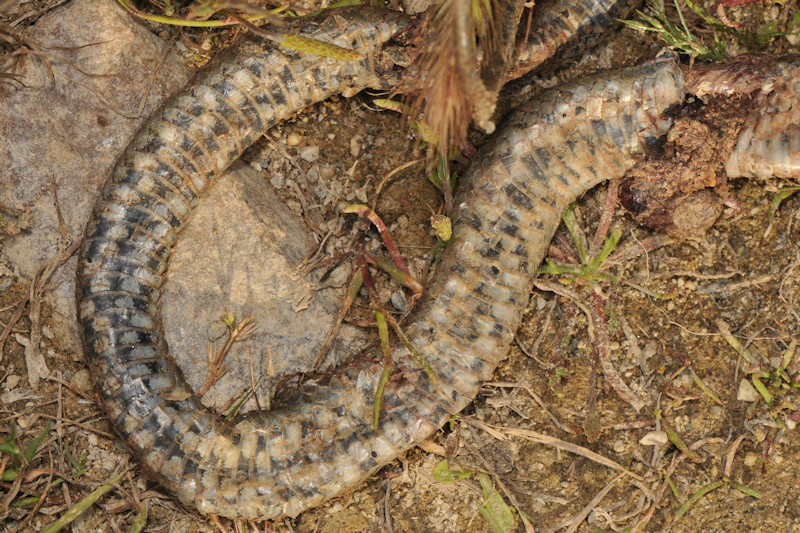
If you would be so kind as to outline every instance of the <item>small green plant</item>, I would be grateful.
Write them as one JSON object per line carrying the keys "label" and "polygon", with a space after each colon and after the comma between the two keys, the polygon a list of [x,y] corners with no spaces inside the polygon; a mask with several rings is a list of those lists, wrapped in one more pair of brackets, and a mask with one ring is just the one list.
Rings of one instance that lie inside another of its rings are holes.
{"label": "small green plant", "polygon": [[773,199],[770,205],[768,212],[768,218],[771,222],[774,220],[775,214],[783,201],[797,192],[800,191],[800,186],[791,186],[780,189]]}
{"label": "small green plant", "polygon": [[433,475],[440,483],[450,484],[476,475],[481,486],[482,500],[478,505],[478,510],[490,526],[494,533],[509,533],[516,530],[516,509],[506,503],[502,496],[495,488],[489,476],[485,473],[468,470],[452,470],[448,460],[444,459],[434,467]]}
{"label": "small green plant", "polygon": [[621,234],[617,229],[611,235],[604,238],[602,248],[596,254],[592,255],[587,246],[586,240],[581,229],[578,225],[572,204],[562,215],[562,220],[578,257],[578,264],[565,264],[557,262],[549,257],[545,259],[545,264],[539,268],[539,274],[565,275],[577,280],[587,283],[602,281],[618,282],[618,278],[607,273],[602,270],[603,264],[612,252],[616,250]]}
{"label": "small green plant", "polygon": [[[637,15],[643,20],[627,20],[622,22],[634,29],[644,32],[654,32],[670,47],[680,53],[690,56],[692,60],[698,57],[704,57],[713,61],[720,61],[724,59],[726,54],[725,44],[715,32],[713,36],[713,43],[708,45],[693,35],[687,24],[679,4],[677,0],[673,0],[679,19],[679,23],[673,22],[667,14],[663,0],[653,0],[648,4],[653,15],[649,15],[645,11],[636,10]],[[705,16],[701,8],[694,5],[691,1],[687,0],[687,5],[697,13],[703,13],[701,17]]]}
{"label": "small green plant", "polygon": [[[718,19],[708,14],[699,3],[689,0],[684,0],[683,5],[693,13],[702,27],[693,33],[678,0],[673,0],[675,15],[668,13],[664,0],[650,0],[648,12],[636,10],[639,20],[630,20],[622,22],[635,30],[655,33],[670,47],[679,53],[687,55],[693,60],[699,56],[713,61],[723,61],[726,56],[725,37],[738,43],[749,51],[756,51],[762,48],[776,37],[792,34],[800,27],[800,13],[795,13],[793,17],[786,25],[786,32],[778,31],[777,21],[766,22],[754,30],[731,22],[724,11],[724,5],[735,5],[730,2],[721,1],[716,3]],[[712,34],[710,43],[696,36],[700,31]]]}
{"label": "small green plant", "polygon": [[20,449],[17,440],[17,428],[16,423],[12,421],[10,427],[10,433],[8,437],[0,443],[0,455],[5,454],[9,455],[13,466],[4,470],[1,479],[3,481],[15,481],[23,468],[30,464],[38,451],[51,427],[52,423],[49,420],[45,427],[24,449]]}
{"label": "small green plant", "polygon": [[554,393],[558,398],[563,398],[564,395],[562,390],[559,387],[559,386],[567,374],[566,368],[562,366],[558,366],[553,369],[552,373],[548,381],[548,386]]}

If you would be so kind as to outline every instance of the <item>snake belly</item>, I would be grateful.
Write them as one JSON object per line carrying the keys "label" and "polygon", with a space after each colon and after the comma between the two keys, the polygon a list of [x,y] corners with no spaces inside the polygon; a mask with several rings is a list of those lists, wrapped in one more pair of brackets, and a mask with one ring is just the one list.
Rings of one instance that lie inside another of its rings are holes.
{"label": "snake belly", "polygon": [[186,504],[206,513],[235,518],[266,519],[295,515],[342,493],[441,427],[450,417],[468,405],[508,351],[527,301],[537,267],[567,204],[602,180],[622,176],[640,153],[667,131],[672,121],[664,113],[682,101],[682,74],[671,57],[663,56],[642,65],[563,86],[517,112],[463,179],[454,220],[455,241],[446,248],[430,289],[405,333],[430,363],[440,382],[435,385],[403,348],[393,348],[396,370],[386,389],[378,429],[372,428],[372,411],[381,357],[356,358],[321,381],[306,383],[282,409],[249,413],[225,423],[200,403],[169,356],[161,324],[160,297],[170,252],[187,218],[216,177],[270,126],[312,103],[348,90],[382,85],[375,62],[377,49],[405,24],[402,16],[363,8],[344,17],[337,12],[307,24],[303,31],[311,37],[358,49],[366,58],[354,64],[278,50],[262,44],[244,47],[175,97],[140,130],[121,158],[94,209],[79,258],[78,311],[87,358],[107,414],[147,473]]}

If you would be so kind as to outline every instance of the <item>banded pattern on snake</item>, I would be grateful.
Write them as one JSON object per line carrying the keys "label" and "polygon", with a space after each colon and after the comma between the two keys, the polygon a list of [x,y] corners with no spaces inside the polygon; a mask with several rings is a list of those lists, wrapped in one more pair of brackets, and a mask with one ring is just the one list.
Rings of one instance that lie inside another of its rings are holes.
{"label": "banded pattern on snake", "polygon": [[265,43],[247,43],[166,104],[140,131],[122,157],[95,208],[80,255],[78,282],[79,315],[87,355],[108,415],[146,470],[184,503],[221,516],[264,519],[295,515],[341,493],[434,432],[469,403],[506,353],[520,321],[537,267],[566,204],[600,181],[623,174],[646,147],[667,131],[671,123],[664,113],[683,100],[682,72],[668,55],[637,67],[552,90],[515,114],[463,180],[453,227],[457,239],[445,252],[431,288],[406,334],[426,356],[440,379],[444,395],[402,349],[395,349],[396,375],[387,386],[379,429],[372,429],[372,405],[381,365],[369,359],[352,361],[323,383],[307,383],[288,408],[245,415],[225,424],[200,404],[168,355],[160,320],[160,292],[171,250],[184,223],[214,178],[272,125],[307,106],[335,94],[371,87],[389,87],[395,80],[379,49],[407,22],[401,15],[363,8],[356,11],[336,11],[305,25],[302,31],[312,37],[360,50],[366,59],[354,64],[278,50]]}

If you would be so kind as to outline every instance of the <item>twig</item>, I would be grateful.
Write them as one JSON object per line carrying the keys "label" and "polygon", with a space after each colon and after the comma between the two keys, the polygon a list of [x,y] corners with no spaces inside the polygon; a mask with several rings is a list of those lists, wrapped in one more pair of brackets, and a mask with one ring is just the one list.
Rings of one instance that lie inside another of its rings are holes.
{"label": "twig", "polygon": [[594,344],[595,340],[595,327],[592,320],[592,313],[588,307],[573,293],[562,287],[551,283],[540,280],[534,280],[534,287],[540,290],[554,293],[564,297],[570,300],[579,308],[583,311],[587,318],[587,329],[590,339]]}
{"label": "twig", "polygon": [[519,437],[534,442],[546,445],[584,457],[592,461],[607,467],[624,473],[634,479],[639,481],[643,481],[642,477],[625,468],[616,462],[586,448],[566,441],[527,429],[496,426],[469,419],[463,419],[464,422],[474,425],[486,431],[499,440],[503,440],[507,437]]}
{"label": "twig", "polygon": [[23,315],[26,306],[29,300],[29,292],[23,296],[22,300],[16,304],[14,313],[0,335],[0,362],[2,362],[4,345],[6,339],[11,332],[13,328]]}
{"label": "twig", "polygon": [[252,317],[248,315],[240,324],[236,325],[231,317],[230,321],[224,320],[228,328],[228,337],[223,345],[217,353],[209,358],[209,363],[207,377],[197,393],[199,397],[204,396],[208,391],[228,370],[223,364],[223,362],[234,342],[238,340],[247,340],[258,327]]}
{"label": "twig", "polygon": [[397,167],[391,171],[381,180],[376,188],[373,197],[370,207],[375,212],[379,196],[382,190],[393,176],[402,171],[426,159],[420,158],[405,163]]}
{"label": "twig", "polygon": [[590,246],[590,250],[593,256],[602,248],[603,242],[607,234],[613,220],[615,210],[618,198],[619,185],[621,181],[618,177],[608,182],[607,191],[602,213],[601,218],[598,224]]}
{"label": "twig", "polygon": [[254,374],[253,356],[252,349],[252,345],[249,348],[249,365],[251,384],[254,399],[258,410],[262,410],[256,389],[256,382]]}
{"label": "twig", "polygon": [[624,474],[620,474],[607,484],[574,518],[570,519],[571,524],[567,530],[567,533],[574,533],[583,521],[588,517],[591,512],[608,493],[613,487],[615,483],[624,477]]}
{"label": "twig", "polygon": [[557,299],[553,298],[550,304],[545,320],[537,337],[530,349],[526,349],[526,348],[517,335],[515,335],[515,341],[523,353],[538,363],[543,369],[547,369],[551,366],[538,359],[538,354],[539,348],[548,329],[557,303]]}
{"label": "twig", "polygon": [[512,388],[518,388],[526,391],[542,409],[548,416],[557,428],[567,433],[576,434],[573,430],[563,424],[554,416],[541,399],[530,387],[518,383],[502,382],[487,382],[483,385],[489,387]]}
{"label": "twig", "polygon": [[55,180],[52,185],[55,207],[61,235],[62,244],[57,254],[40,265],[31,283],[28,298],[30,303],[29,310],[29,319],[31,323],[29,343],[25,348],[25,359],[28,372],[28,381],[32,387],[37,387],[39,379],[47,377],[49,371],[43,356],[39,351],[39,347],[41,340],[40,316],[41,310],[41,300],[43,292],[54,272],[73,255],[80,245],[80,240],[72,243],[69,229],[64,221],[59,205]]}
{"label": "twig", "polygon": [[605,380],[617,393],[622,400],[629,404],[638,412],[646,403],[636,395],[625,382],[610,360],[610,333],[608,327],[608,319],[605,312],[605,299],[599,291],[599,289],[595,289],[590,295],[592,302],[591,308],[592,317],[596,328],[596,337],[593,341],[600,364],[603,370]]}

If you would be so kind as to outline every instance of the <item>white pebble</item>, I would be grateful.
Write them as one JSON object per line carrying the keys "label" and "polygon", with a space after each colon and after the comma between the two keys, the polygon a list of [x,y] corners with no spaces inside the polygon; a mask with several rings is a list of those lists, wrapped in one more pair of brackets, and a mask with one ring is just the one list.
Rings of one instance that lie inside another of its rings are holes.
{"label": "white pebble", "polygon": [[669,440],[666,432],[660,431],[650,431],[642,437],[639,441],[639,443],[645,446],[663,446],[668,444]]}
{"label": "white pebble", "polygon": [[320,150],[318,145],[310,145],[300,150],[299,154],[302,159],[308,162],[314,162],[319,156]]}
{"label": "white pebble", "polygon": [[741,401],[752,402],[757,401],[761,396],[748,379],[742,379],[739,384],[737,392],[737,400]]}

